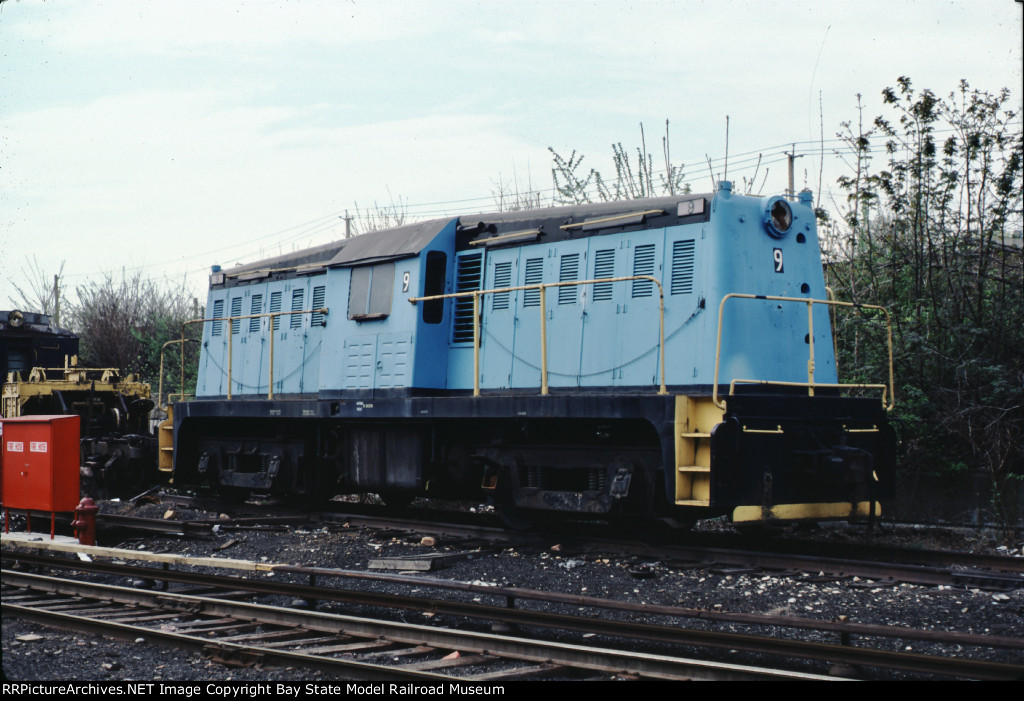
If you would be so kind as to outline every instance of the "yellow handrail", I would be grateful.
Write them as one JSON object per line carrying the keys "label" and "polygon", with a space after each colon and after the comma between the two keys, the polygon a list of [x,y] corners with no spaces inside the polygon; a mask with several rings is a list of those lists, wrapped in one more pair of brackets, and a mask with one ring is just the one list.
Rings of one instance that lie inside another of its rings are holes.
{"label": "yellow handrail", "polygon": [[[160,365],[158,389],[158,395],[157,406],[163,407],[162,401],[163,393],[164,351],[169,345],[182,343],[182,363],[184,366],[183,350],[185,342],[189,341],[199,343],[198,339],[183,339],[175,339],[167,342],[162,345],[160,353]],[[178,395],[171,393],[168,396],[168,403],[170,403],[170,396],[184,396],[183,391]],[[183,386],[180,388],[183,390]]]}
{"label": "yellow handrail", "polygon": [[182,325],[181,352],[181,370],[180,395],[184,397],[184,354],[185,326],[192,324],[203,324],[216,321],[228,321],[228,382],[226,398],[230,400],[232,396],[231,388],[232,374],[233,349],[231,323],[237,320],[270,317],[271,321],[269,325],[270,335],[270,351],[269,366],[268,399],[273,399],[273,389],[274,319],[279,316],[287,316],[299,314],[316,314],[329,315],[329,308],[323,307],[317,309],[273,312],[250,315],[207,318],[186,321]]}
{"label": "yellow handrail", "polygon": [[[741,299],[805,303],[808,309],[808,334],[809,358],[807,363],[808,379],[806,383],[763,380],[734,379],[730,383],[730,395],[734,393],[735,383],[807,387],[809,396],[813,396],[815,387],[848,389],[882,388],[882,403],[888,412],[894,407],[895,402],[891,318],[887,309],[877,305],[862,304],[832,300],[823,300],[777,296],[731,293],[724,296],[720,302],[718,322],[713,390],[713,400],[716,406],[724,410],[726,406],[725,402],[719,400],[718,394],[722,331],[725,303],[731,299]],[[832,384],[814,383],[814,355],[813,304],[823,304],[831,307],[847,307],[880,311],[885,314],[887,329],[888,361],[888,386],[884,384]],[[889,403],[886,403],[886,386],[888,390]]]}
{"label": "yellow handrail", "polygon": [[660,381],[659,394],[667,394],[665,379],[664,295],[662,284],[657,278],[647,275],[602,278],[578,281],[569,281],[532,284],[420,297],[411,297],[407,300],[412,304],[437,300],[473,297],[474,303],[473,323],[474,337],[474,385],[473,396],[480,396],[479,376],[480,322],[479,298],[483,295],[523,290],[539,290],[541,346],[541,395],[548,395],[546,319],[546,289],[551,287],[574,286],[635,280],[648,280],[656,284],[659,290],[659,351]]}

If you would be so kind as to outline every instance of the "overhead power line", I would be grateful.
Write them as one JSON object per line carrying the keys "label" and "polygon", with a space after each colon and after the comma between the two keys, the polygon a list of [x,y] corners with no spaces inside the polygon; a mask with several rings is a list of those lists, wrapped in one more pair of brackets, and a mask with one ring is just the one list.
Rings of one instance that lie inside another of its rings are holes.
{"label": "overhead power line", "polygon": [[[257,252],[283,248],[300,241],[309,240],[341,225],[349,207],[327,213],[288,227],[223,246],[195,252],[181,258],[176,263],[185,263],[189,270],[201,270],[219,254],[234,251],[241,251],[236,257],[219,260],[220,264],[229,264],[244,260],[251,260]],[[786,163],[791,155],[818,158],[832,157],[854,152],[845,138],[836,138],[789,142],[729,155],[728,162],[733,176]],[[493,193],[467,198],[401,204],[402,211],[412,220],[492,211],[497,207]],[[691,164],[689,175],[684,175],[683,183],[695,186],[709,177],[706,168],[709,162],[713,170],[724,169],[727,157],[722,156],[707,159],[697,158],[682,162]],[[169,266],[166,260],[131,266],[120,266],[107,270],[65,275],[66,278],[85,278],[90,276],[115,274],[120,271],[137,271]],[[556,188],[552,186],[547,188],[532,188],[524,192],[550,201],[556,195]],[[885,145],[890,140],[876,133],[873,152],[881,156],[887,153]],[[834,196],[830,184],[820,183],[819,201],[825,201],[824,195]],[[939,139],[953,133],[953,129],[938,129],[931,132]],[[896,142],[896,152],[908,152],[912,147]],[[596,186],[585,193],[592,198],[599,199]],[[1009,126],[1020,128],[1020,121],[1012,121]],[[192,261],[203,261],[195,266],[187,264]],[[622,181],[609,181],[613,185]]]}

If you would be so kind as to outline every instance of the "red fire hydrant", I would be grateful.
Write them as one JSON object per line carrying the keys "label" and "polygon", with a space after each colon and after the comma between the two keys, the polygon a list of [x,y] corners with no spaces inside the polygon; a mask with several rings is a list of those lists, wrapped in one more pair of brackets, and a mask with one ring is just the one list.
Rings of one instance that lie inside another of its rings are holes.
{"label": "red fire hydrant", "polygon": [[96,545],[96,515],[99,511],[99,507],[95,505],[94,500],[89,497],[84,497],[75,509],[76,518],[71,524],[78,539],[80,544],[93,546]]}

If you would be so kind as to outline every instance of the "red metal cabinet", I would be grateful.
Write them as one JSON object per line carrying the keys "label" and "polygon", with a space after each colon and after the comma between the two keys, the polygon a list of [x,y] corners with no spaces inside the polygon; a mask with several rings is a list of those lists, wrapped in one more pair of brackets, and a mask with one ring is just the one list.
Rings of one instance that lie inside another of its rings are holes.
{"label": "red metal cabinet", "polygon": [[2,499],[5,508],[72,512],[79,502],[80,417],[76,415],[48,416],[42,415],[0,420],[2,431]]}

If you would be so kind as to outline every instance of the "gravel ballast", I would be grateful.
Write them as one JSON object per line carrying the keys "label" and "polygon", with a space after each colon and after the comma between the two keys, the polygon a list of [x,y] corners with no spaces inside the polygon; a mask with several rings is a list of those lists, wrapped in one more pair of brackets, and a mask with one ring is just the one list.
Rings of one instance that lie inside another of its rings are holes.
{"label": "gravel ballast", "polygon": [[[933,587],[826,577],[811,572],[793,576],[690,565],[577,551],[553,537],[550,543],[527,546],[495,545],[493,552],[475,558],[458,560],[434,572],[416,572],[415,576],[566,593],[624,601],[721,611],[835,620],[1020,638],[1024,633],[1024,591],[1003,592],[941,586]],[[6,680],[96,681],[101,680],[245,681],[320,680],[322,675],[308,670],[227,666],[205,659],[201,654],[171,650],[142,641],[121,641],[53,629],[3,616],[3,673]],[[327,526],[296,526],[278,531],[234,531],[225,529],[206,537],[151,537],[99,544],[160,552],[365,571],[376,558],[461,552],[468,549],[461,541],[384,532],[338,524]],[[765,663],[736,651],[703,651],[692,649],[671,653],[748,664]],[[389,614],[416,623],[467,625],[421,612],[395,611]],[[466,596],[437,589],[384,585],[382,589],[428,597]],[[1020,664],[1019,651],[971,651],[962,655]],[[928,655],[928,644],[894,640],[869,643]],[[355,615],[375,613],[336,603],[319,604],[321,610]],[[780,631],[779,635],[803,635],[838,644],[835,634]],[[563,631],[556,636],[567,642],[595,645],[595,640]],[[169,508],[153,504],[133,512],[143,516],[163,515]],[[977,536],[954,537],[943,531],[943,540],[961,538],[962,549],[979,546]],[[829,673],[828,663],[800,663],[803,671]],[[711,623],[689,619],[675,621],[674,626],[717,627]],[[371,584],[339,579],[332,586],[357,588]],[[173,517],[193,519],[210,515],[178,510]],[[901,678],[892,672],[869,671],[868,678]],[[720,625],[717,629],[749,633],[749,628]],[[1021,555],[1020,547],[1003,547],[1000,552]],[[630,649],[649,649],[641,642],[625,643]],[[589,611],[598,616],[639,615]],[[278,572],[258,576],[289,577]],[[562,608],[561,613],[588,613]],[[480,594],[471,597],[493,604]],[[469,623],[486,629],[487,622]]]}

